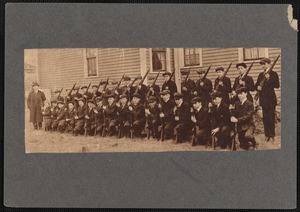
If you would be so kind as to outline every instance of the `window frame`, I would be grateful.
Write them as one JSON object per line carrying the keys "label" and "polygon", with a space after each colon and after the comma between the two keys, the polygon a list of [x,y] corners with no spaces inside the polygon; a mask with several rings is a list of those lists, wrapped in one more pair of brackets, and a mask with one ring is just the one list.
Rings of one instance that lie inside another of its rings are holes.
{"label": "window frame", "polygon": [[[197,67],[201,66],[202,60],[201,62],[202,56],[202,48],[183,48],[183,59],[184,67]],[[186,49],[196,49],[194,50],[198,49],[199,56],[198,60],[199,58],[199,64],[195,64],[189,65],[186,64],[185,55],[186,57],[185,53]]]}
{"label": "window frame", "polygon": [[[99,76],[99,70],[98,65],[99,67],[98,62],[99,62],[98,59],[98,48],[84,48],[84,59],[83,57],[84,61],[84,78],[98,78]],[[96,49],[96,75],[94,76],[88,76],[88,62],[87,53],[87,49]]]}
{"label": "window frame", "polygon": [[[244,49],[246,48],[238,48],[239,62],[250,63],[254,62],[258,62],[263,58],[253,59],[249,59],[245,60]],[[265,56],[263,56],[268,58],[269,56],[269,48],[263,48],[265,52]],[[252,48],[261,48],[259,47],[249,47]]]}
{"label": "window frame", "polygon": [[[170,72],[171,70],[171,58],[170,53],[171,49],[169,48],[165,48],[166,50],[166,70],[161,72],[162,73],[166,72]],[[152,60],[153,52],[153,48],[149,48],[149,52],[150,66],[150,73],[158,73],[158,71],[154,71],[153,68],[153,58]]]}

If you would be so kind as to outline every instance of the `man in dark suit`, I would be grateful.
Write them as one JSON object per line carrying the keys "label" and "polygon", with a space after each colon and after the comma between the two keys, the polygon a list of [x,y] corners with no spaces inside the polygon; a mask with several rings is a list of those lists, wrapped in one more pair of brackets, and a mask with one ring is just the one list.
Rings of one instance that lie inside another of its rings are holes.
{"label": "man in dark suit", "polygon": [[148,80],[147,95],[146,98],[148,101],[149,97],[153,96],[156,98],[157,102],[160,94],[160,89],[159,85],[156,84],[152,85],[154,81],[155,77],[154,76],[150,76],[149,75]]}
{"label": "man in dark suit", "polygon": [[229,77],[223,76],[224,74],[224,68],[222,67],[217,67],[215,71],[217,72],[218,76],[215,81],[215,83],[214,90],[217,91],[221,92],[222,96],[222,99],[224,103],[228,105],[230,104],[230,100],[229,95],[230,94],[232,90],[231,87],[231,82]]}
{"label": "man in dark suit", "polygon": [[203,145],[208,144],[210,136],[210,123],[208,109],[203,106],[202,105],[202,99],[199,97],[194,97],[192,100],[192,104],[193,106],[191,114],[191,120],[193,123],[195,127],[194,130],[197,130],[194,132],[196,137],[196,142],[191,145]]}
{"label": "man in dark suit", "polygon": [[173,100],[169,97],[171,97],[170,91],[169,90],[165,90],[161,92],[162,98],[163,100],[161,105],[158,106],[162,108],[161,109],[160,118],[164,121],[162,121],[164,125],[165,137],[167,139],[171,139],[173,135],[174,129],[174,112],[173,112],[175,104]]}
{"label": "man in dark suit", "polygon": [[195,97],[200,97],[201,99],[202,106],[208,108],[208,103],[212,101],[211,100],[210,94],[212,91],[213,86],[212,85],[212,81],[207,78],[203,79],[204,76],[206,71],[204,70],[197,70],[198,76],[199,74],[199,78],[197,81],[195,85],[195,88],[193,93]]}
{"label": "man in dark suit", "polygon": [[175,82],[170,79],[170,78],[172,74],[170,72],[167,72],[163,73],[163,74],[165,81],[162,86],[162,87],[161,91],[168,90],[170,91],[170,98],[173,99],[173,95],[176,91],[177,93],[177,86]]}
{"label": "man in dark suit", "polygon": [[119,102],[116,103],[117,108],[118,106],[117,112],[118,116],[118,120],[120,137],[124,136],[127,138],[129,134],[130,126],[130,112],[128,108],[128,98],[126,94],[121,94],[120,97]]}
{"label": "man in dark suit", "polygon": [[188,70],[184,69],[182,70],[181,71],[181,92],[183,95],[183,101],[188,104],[190,105],[191,103],[192,92],[195,88],[195,82],[191,79],[188,77],[186,81],[185,80],[188,73]]}
{"label": "man in dark suit", "polygon": [[74,132],[74,136],[77,136],[79,134],[83,134],[84,123],[84,119],[86,114],[86,107],[84,103],[84,99],[83,98],[79,98],[78,101],[78,106],[75,111],[75,115],[74,117],[75,121]]}
{"label": "man in dark suit", "polygon": [[98,85],[93,85],[92,88],[92,94],[91,92],[92,96],[92,99],[94,99],[99,96],[101,96],[101,94],[98,90]]}
{"label": "man in dark suit", "polygon": [[136,93],[134,93],[133,95],[132,104],[127,108],[130,110],[132,117],[132,122],[133,120],[132,127],[134,135],[134,136],[138,138],[141,137],[141,133],[143,129],[145,126],[146,121],[145,114],[145,109],[142,102],[141,103],[141,98],[140,94]]}
{"label": "man in dark suit", "polygon": [[33,87],[33,91],[30,92],[27,99],[27,107],[29,108],[30,112],[30,122],[32,122],[34,127],[34,129],[41,129],[43,120],[42,107],[44,106],[44,102],[46,99],[45,94],[41,91],[39,89],[39,84],[36,82],[34,82],[32,86]]}
{"label": "man in dark suit", "polygon": [[176,92],[174,95],[175,102],[175,106],[173,110],[174,114],[174,118],[175,124],[174,133],[177,137],[177,142],[179,143],[189,139],[191,135],[190,134],[191,128],[190,111],[190,105],[182,100],[184,98],[183,94]]}
{"label": "man in dark suit", "polygon": [[54,91],[55,95],[55,99],[58,101],[63,101],[64,103],[64,99],[62,95],[61,96],[61,91],[60,90],[56,90]]}
{"label": "man in dark suit", "polygon": [[148,130],[152,132],[152,137],[157,139],[159,138],[158,127],[161,124],[159,116],[160,110],[157,104],[157,98],[154,96],[150,96],[147,102],[148,104],[148,105],[145,110],[145,113],[147,125],[146,124],[147,130]]}
{"label": "man in dark suit", "polygon": [[[240,88],[241,87],[246,87],[247,89],[247,99],[252,102],[253,102],[253,98],[251,94],[250,95],[250,91],[254,91],[255,90],[253,78],[250,76],[249,75],[245,76],[244,76],[247,70],[247,65],[244,63],[238,63],[236,66],[236,67],[239,72],[239,76],[235,78],[234,85],[233,84],[232,98],[231,103],[233,104],[237,101],[239,101],[239,98],[237,97],[236,90]],[[243,78],[245,79],[242,79]]]}
{"label": "man in dark suit", "polygon": [[92,95],[93,97],[92,93],[87,90],[87,86],[83,86],[81,87],[82,93],[82,95],[85,100],[87,100],[92,99]]}
{"label": "man in dark suit", "polygon": [[111,94],[107,96],[107,98],[108,104],[103,106],[105,119],[105,127],[108,131],[110,136],[114,135],[116,132],[116,128],[118,124],[117,105],[116,107],[115,100],[115,95],[113,94]]}
{"label": "man in dark suit", "polygon": [[139,75],[135,78],[136,80],[136,85],[131,87],[131,96],[133,99],[133,94],[134,94],[138,93],[141,97],[140,101],[143,105],[146,99],[147,91],[147,86],[143,84],[140,84],[142,79],[142,77],[143,76]]}
{"label": "man in dark suit", "polygon": [[52,130],[55,131],[57,130],[58,132],[63,133],[65,130],[65,122],[66,122],[65,118],[66,112],[66,108],[64,108],[64,103],[63,101],[59,101],[57,102],[58,106],[58,111],[56,120],[53,121],[52,126]]}
{"label": "man in dark suit", "polygon": [[253,103],[247,99],[247,97],[248,91],[246,87],[240,87],[236,92],[238,96],[239,100],[235,104],[233,112],[233,116],[231,118],[231,122],[236,123],[237,123],[237,128],[239,141],[240,143],[240,147],[247,150],[252,150],[255,148],[256,144],[255,137],[254,139],[254,134],[255,126],[253,121],[254,107]]}
{"label": "man in dark suit", "polygon": [[216,91],[212,93],[213,106],[212,107],[210,116],[212,120],[212,135],[216,137],[218,145],[223,149],[226,149],[228,145],[229,147],[231,144],[231,139],[230,135],[231,129],[230,117],[230,113],[228,105],[223,102],[222,97],[223,96],[221,92]]}
{"label": "man in dark suit", "polygon": [[256,90],[260,92],[259,99],[259,104],[261,105],[263,114],[263,120],[265,135],[265,140],[268,141],[274,141],[275,133],[275,109],[277,104],[277,100],[276,95],[274,89],[279,87],[280,86],[278,74],[274,71],[273,70],[269,70],[271,61],[269,58],[265,58],[260,61],[263,70],[264,71],[259,74],[257,81],[255,85]]}

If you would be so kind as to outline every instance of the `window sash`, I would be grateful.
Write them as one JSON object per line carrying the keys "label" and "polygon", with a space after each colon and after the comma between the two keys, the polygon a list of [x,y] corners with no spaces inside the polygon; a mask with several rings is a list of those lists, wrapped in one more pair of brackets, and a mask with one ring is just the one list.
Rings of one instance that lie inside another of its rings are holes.
{"label": "window sash", "polygon": [[199,49],[197,48],[184,48],[184,62],[185,66],[191,66],[200,65],[200,56]]}
{"label": "window sash", "polygon": [[265,48],[243,48],[243,51],[244,61],[255,60],[261,59],[265,57],[266,57],[265,52]]}
{"label": "window sash", "polygon": [[166,71],[166,49],[164,48],[153,48],[152,51],[152,67],[154,72],[162,71]]}
{"label": "window sash", "polygon": [[89,57],[91,58],[87,58],[87,66],[88,76],[97,76],[97,68],[96,61],[96,57]]}

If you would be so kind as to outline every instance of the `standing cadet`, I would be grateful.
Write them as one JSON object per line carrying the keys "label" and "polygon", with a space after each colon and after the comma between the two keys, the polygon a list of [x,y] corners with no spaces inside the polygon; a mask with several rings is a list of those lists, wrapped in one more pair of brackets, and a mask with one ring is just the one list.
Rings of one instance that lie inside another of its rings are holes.
{"label": "standing cadet", "polygon": [[134,86],[132,86],[131,91],[131,97],[132,95],[132,98],[134,93],[138,93],[141,97],[142,98],[140,100],[143,105],[146,99],[147,91],[147,86],[143,84],[141,84],[142,79],[142,75],[141,77],[140,75],[135,78],[136,80],[136,85]]}
{"label": "standing cadet", "polygon": [[122,85],[121,83],[122,87],[121,85],[120,88],[118,90],[119,95],[126,95],[128,99],[130,98],[129,95],[130,89],[128,87],[130,84],[131,79],[130,77],[125,75],[123,78]]}
{"label": "standing cadet", "polygon": [[65,132],[71,132],[69,131],[73,132],[74,127],[75,123],[74,117],[76,116],[76,111],[74,107],[74,102],[72,101],[70,101],[66,104],[68,104],[68,108],[66,112],[65,119],[66,117],[66,128]]}
{"label": "standing cadet", "polygon": [[211,113],[210,116],[212,120],[212,136],[214,136],[217,138],[217,142],[219,146],[223,149],[224,149],[231,145],[231,139],[230,134],[231,130],[230,115],[229,106],[222,101],[222,96],[223,96],[221,92],[216,91],[212,93],[213,105],[211,109]]}
{"label": "standing cadet", "polygon": [[44,104],[44,109],[43,107],[42,112],[44,119],[44,125],[45,131],[50,131],[51,129],[52,122],[51,113],[51,107],[48,101],[45,101]]}
{"label": "standing cadet", "polygon": [[162,91],[167,90],[171,91],[170,92],[170,98],[173,99],[173,95],[176,91],[177,93],[177,86],[175,82],[170,79],[171,75],[173,75],[169,72],[165,72],[164,74],[163,72],[164,80],[165,80],[162,86],[162,90],[161,88]]}
{"label": "standing cadet", "polygon": [[133,124],[132,122],[132,129],[135,137],[139,138],[140,136],[141,138],[141,133],[143,129],[145,126],[146,119],[145,118],[145,109],[142,102],[141,103],[141,98],[140,94],[136,93],[133,94],[132,104],[128,108],[131,112]]}
{"label": "standing cadet", "polygon": [[153,84],[155,79],[155,77],[153,76],[149,76],[148,79],[147,95],[146,99],[149,99],[149,97],[153,96],[157,99],[155,100],[158,100],[160,93],[160,89],[159,85],[155,84]]}
{"label": "standing cadet", "polygon": [[215,71],[217,72],[218,76],[215,81],[215,85],[214,90],[221,92],[222,96],[222,99],[224,103],[228,105],[230,104],[230,100],[229,95],[230,94],[232,90],[231,87],[231,82],[229,77],[224,76],[224,68],[222,67],[217,67]]}
{"label": "standing cadet", "polygon": [[177,137],[176,142],[179,143],[189,139],[190,137],[191,126],[191,122],[190,117],[191,117],[190,112],[190,108],[189,104],[183,101],[184,96],[180,93],[175,93],[174,96],[175,102],[175,106],[173,110],[174,114],[175,125],[174,132],[175,136]]}
{"label": "standing cadet", "polygon": [[155,96],[150,96],[148,100],[148,106],[145,110],[146,120],[147,122],[146,127],[148,131],[148,133],[152,132],[152,137],[157,139],[159,138],[158,127],[161,123],[160,122],[160,118],[159,116],[160,110],[157,104]]}
{"label": "standing cadet", "polygon": [[101,136],[103,129],[104,122],[103,107],[102,109],[103,105],[102,98],[100,97],[96,97],[95,99],[97,106],[94,108],[95,118],[96,119],[95,122],[96,127],[95,131],[96,129],[95,135],[99,135],[98,134]]}
{"label": "standing cadet", "polygon": [[94,99],[99,96],[101,96],[101,94],[98,90],[98,85],[93,85],[92,88],[92,94],[91,92],[92,96],[92,99]]}
{"label": "standing cadet", "polygon": [[83,134],[84,122],[84,118],[86,114],[86,108],[84,103],[84,99],[83,98],[79,98],[78,101],[78,106],[76,110],[76,114],[74,118],[75,119],[74,136],[78,136],[78,134]]}
{"label": "standing cadet", "polygon": [[239,76],[235,78],[232,94],[232,102],[230,103],[234,104],[237,101],[239,101],[239,98],[237,97],[236,90],[241,87],[246,87],[248,91],[247,94],[247,99],[252,102],[253,102],[253,98],[251,94],[250,95],[250,91],[254,91],[255,90],[253,78],[250,76],[249,75],[245,76],[244,75],[246,74],[247,70],[247,65],[244,63],[238,63],[236,66],[236,67],[239,72]]}
{"label": "standing cadet", "polygon": [[237,123],[237,128],[239,141],[240,143],[240,147],[247,150],[252,150],[255,148],[256,144],[255,137],[254,139],[254,134],[255,126],[253,121],[254,107],[253,103],[247,99],[247,97],[248,91],[246,87],[240,87],[236,92],[238,96],[239,100],[235,104],[233,112],[233,116],[231,118],[231,122],[236,123]]}
{"label": "standing cadet", "polygon": [[82,86],[81,88],[82,92],[82,96],[85,100],[92,99],[92,95],[93,97],[92,93],[87,90],[88,88],[88,86]]}
{"label": "standing cadet", "polygon": [[166,139],[171,139],[173,135],[174,129],[174,112],[173,112],[175,104],[173,100],[171,98],[171,94],[169,90],[165,90],[161,92],[162,96],[162,100],[163,99],[161,107],[162,110],[160,114],[160,117],[161,119],[162,117],[164,126],[161,127],[164,128],[165,136]]}
{"label": "standing cadet", "polygon": [[64,107],[62,106],[64,106],[64,102],[63,101],[59,101],[57,102],[58,106],[58,109],[59,107],[56,120],[55,119],[52,125],[52,126],[53,131],[57,131],[56,130],[60,132],[61,133],[63,133],[65,129],[65,113],[66,111]]}
{"label": "standing cadet", "polygon": [[126,138],[129,137],[130,123],[130,112],[128,108],[128,98],[126,94],[122,94],[120,97],[119,103],[118,101],[115,105],[119,108],[117,109],[119,128],[119,137],[125,136]]}
{"label": "standing cadet", "polygon": [[95,114],[94,110],[95,108],[95,104],[93,100],[92,99],[88,99],[90,100],[87,100],[88,105],[87,112],[85,116],[85,125],[86,135],[94,136],[92,135],[94,135],[95,127]]}
{"label": "standing cadet", "polygon": [[213,86],[212,85],[212,81],[210,80],[206,77],[203,79],[203,78],[205,74],[205,70],[197,70],[197,71],[199,78],[196,82],[195,87],[195,89],[193,93],[195,97],[200,97],[201,99],[202,106],[208,108],[208,104],[211,100],[210,94],[212,91]]}
{"label": "standing cadet", "polygon": [[181,92],[183,95],[183,101],[188,104],[190,105],[191,104],[192,92],[195,88],[195,82],[187,76],[189,74],[189,70],[184,69],[182,70],[181,71]]}
{"label": "standing cadet", "polygon": [[61,94],[61,90],[56,90],[54,91],[55,95],[55,99],[58,101],[64,101],[64,99]]}
{"label": "standing cadet", "polygon": [[29,108],[30,112],[30,122],[32,122],[34,127],[34,129],[41,129],[42,127],[43,115],[41,110],[44,105],[44,101],[46,100],[45,94],[41,91],[39,89],[39,84],[36,82],[34,82],[32,86],[33,87],[33,91],[30,92],[27,99],[27,107]]}
{"label": "standing cadet", "polygon": [[118,121],[117,112],[117,107],[115,103],[115,95],[113,94],[111,94],[107,96],[107,98],[108,104],[103,106],[105,119],[105,123],[104,126],[106,131],[108,131],[110,137],[111,136],[115,134],[116,134],[116,128],[118,124],[117,119]]}
{"label": "standing cadet", "polygon": [[200,97],[194,97],[192,100],[192,106],[193,104],[191,120],[194,124],[195,128],[193,129],[195,130],[194,135],[196,138],[195,137],[195,142],[192,143],[193,147],[195,145],[204,145],[209,143],[210,133],[210,123],[208,109],[206,108],[202,105],[202,101]]}
{"label": "standing cadet", "polygon": [[[256,90],[260,92],[259,99],[259,104],[261,105],[263,114],[263,120],[265,135],[265,140],[268,141],[274,141],[275,133],[275,109],[277,104],[277,100],[276,95],[274,90],[275,88],[279,88],[279,79],[278,75],[275,71],[271,70],[269,70],[271,61],[269,58],[265,58],[260,61],[263,70],[264,71],[259,74],[257,81],[255,85]],[[264,79],[264,83],[261,87],[261,83]]]}

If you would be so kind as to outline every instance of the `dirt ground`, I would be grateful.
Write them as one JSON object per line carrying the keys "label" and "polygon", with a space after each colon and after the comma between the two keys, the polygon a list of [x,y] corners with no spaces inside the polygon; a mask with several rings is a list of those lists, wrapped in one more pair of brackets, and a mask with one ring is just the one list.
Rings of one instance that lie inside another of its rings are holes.
{"label": "dirt ground", "polygon": [[[190,143],[185,143],[175,144],[175,141],[171,140],[167,140],[163,142],[152,139],[129,139],[123,138],[119,139],[116,137],[91,137],[79,136],[75,137],[70,134],[63,134],[56,132],[46,132],[43,130],[34,130],[32,124],[27,120],[29,120],[26,114],[25,133],[25,143],[26,153],[42,153],[50,152],[48,153],[81,152],[150,152],[183,151],[231,151],[229,150],[214,150],[210,147],[202,146],[198,146],[192,147]],[[259,130],[255,140],[259,143],[258,150],[280,149],[281,140],[280,135],[280,123],[276,125],[276,136],[274,142],[268,142],[264,141],[264,136],[262,130]]]}

